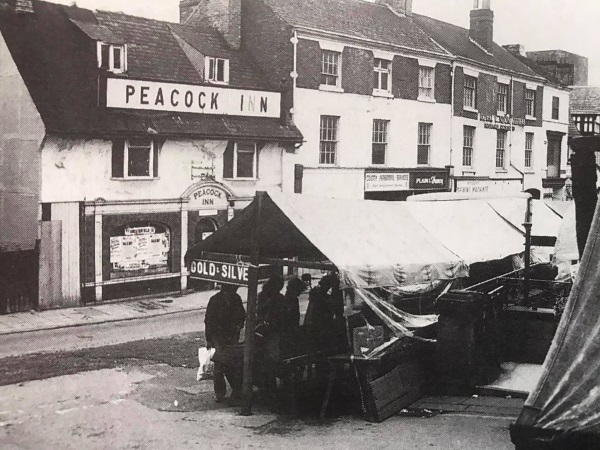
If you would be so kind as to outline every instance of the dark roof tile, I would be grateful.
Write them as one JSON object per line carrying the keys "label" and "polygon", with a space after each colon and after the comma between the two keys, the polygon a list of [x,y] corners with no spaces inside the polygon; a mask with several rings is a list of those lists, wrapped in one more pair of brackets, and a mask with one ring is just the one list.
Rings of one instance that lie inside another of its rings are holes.
{"label": "dark roof tile", "polygon": [[[296,127],[282,125],[278,119],[188,114],[109,109],[98,106],[98,77],[104,75],[98,70],[94,40],[109,38],[128,45],[128,68],[126,77],[192,84],[200,84],[203,80],[173,34],[170,23],[110,12],[98,12],[33,0],[35,20],[26,20],[6,11],[0,11],[0,29],[49,133],[87,137],[108,137],[118,135],[145,135],[150,127],[165,136],[192,136],[198,138],[240,138],[267,139],[297,142],[302,140],[302,136]],[[260,75],[251,65],[244,66],[249,60],[240,52],[232,52],[231,70],[239,70],[241,75],[231,77],[231,87],[261,88]],[[216,30],[203,30],[197,40],[192,39],[193,34],[189,29],[185,34],[190,41],[199,46],[203,36],[207,38],[207,47],[223,46],[222,40],[214,34]],[[175,27],[183,34],[185,27]]]}
{"label": "dark roof tile", "polygon": [[572,114],[600,114],[600,87],[594,86],[577,86],[572,88],[570,98],[570,109]]}
{"label": "dark roof tile", "polygon": [[439,44],[452,54],[482,64],[499,68],[511,72],[525,75],[531,77],[539,77],[535,72],[516,58],[504,48],[494,43],[489,52],[485,50],[471,39],[467,29],[422,15],[414,15],[415,22]]}
{"label": "dark roof tile", "polygon": [[356,38],[366,39],[392,45],[441,54],[448,54],[445,50],[438,45],[409,18],[395,14],[387,6],[360,0],[263,0],[281,19],[294,26],[311,28],[329,32],[339,33]]}

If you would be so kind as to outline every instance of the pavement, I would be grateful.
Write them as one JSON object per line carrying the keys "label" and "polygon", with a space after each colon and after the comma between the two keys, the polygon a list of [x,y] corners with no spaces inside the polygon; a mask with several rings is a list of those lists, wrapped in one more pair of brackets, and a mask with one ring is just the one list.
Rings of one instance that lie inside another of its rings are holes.
{"label": "pavement", "polygon": [[[19,313],[0,315],[0,335],[75,327],[148,318],[205,309],[210,298],[217,291],[196,291],[180,295],[169,295],[159,298],[147,298],[115,303],[98,304],[90,306]],[[245,299],[246,295],[243,288],[237,292]]]}

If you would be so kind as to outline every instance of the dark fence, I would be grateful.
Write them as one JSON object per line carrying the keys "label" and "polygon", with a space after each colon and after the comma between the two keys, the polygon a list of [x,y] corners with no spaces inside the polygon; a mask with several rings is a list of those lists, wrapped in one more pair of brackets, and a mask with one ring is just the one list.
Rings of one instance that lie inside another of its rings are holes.
{"label": "dark fence", "polygon": [[29,311],[38,307],[38,285],[39,263],[39,250],[36,246],[34,250],[1,252],[0,250],[0,314],[7,314],[17,312],[24,312]]}

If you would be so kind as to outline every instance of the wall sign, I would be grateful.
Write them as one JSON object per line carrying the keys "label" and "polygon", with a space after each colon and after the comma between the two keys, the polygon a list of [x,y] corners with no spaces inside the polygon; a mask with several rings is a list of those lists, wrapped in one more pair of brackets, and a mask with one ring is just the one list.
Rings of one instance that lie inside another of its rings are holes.
{"label": "wall sign", "polygon": [[[238,264],[217,262],[208,260],[194,260],[190,266],[190,278],[195,279],[218,282],[242,286],[248,286],[249,282],[249,264],[243,263]],[[267,265],[260,265],[258,276],[259,280],[266,279],[275,274],[275,267]]]}
{"label": "wall sign", "polygon": [[200,187],[190,194],[189,209],[192,210],[210,210],[214,211],[225,210],[229,207],[228,193],[223,189],[217,185],[213,184],[210,184]]}
{"label": "wall sign", "polygon": [[280,94],[276,92],[259,91],[192,85],[124,79],[107,78],[106,106],[110,108],[116,108],[182,112],[201,114],[280,118]]}
{"label": "wall sign", "polygon": [[381,172],[377,173],[365,173],[365,192],[406,191],[410,189],[410,176],[408,172]]}
{"label": "wall sign", "polygon": [[482,180],[456,179],[456,192],[466,194],[491,194],[495,195],[510,194],[522,193],[522,184],[521,180],[510,179],[506,180],[492,180],[486,179]]}
{"label": "wall sign", "polygon": [[445,190],[448,186],[448,173],[438,172],[412,172],[410,175],[410,188],[416,190]]}
{"label": "wall sign", "polygon": [[486,128],[502,130],[510,131],[514,131],[516,126],[525,126],[525,119],[506,116],[501,116],[485,114],[479,113],[479,120],[484,122],[484,127]]}

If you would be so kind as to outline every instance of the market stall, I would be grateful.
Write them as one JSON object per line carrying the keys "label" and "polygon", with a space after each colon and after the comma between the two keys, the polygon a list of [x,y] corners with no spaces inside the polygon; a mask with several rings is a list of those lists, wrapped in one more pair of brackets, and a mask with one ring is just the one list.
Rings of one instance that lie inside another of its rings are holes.
{"label": "market stall", "polygon": [[[521,253],[523,249],[522,234],[509,225],[490,209],[480,208],[481,213],[507,243],[489,251],[489,234],[484,232],[472,233],[460,222],[463,211],[449,208],[437,213],[436,224],[429,221],[433,214],[416,211],[422,208],[400,203],[322,198],[289,194],[258,193],[254,201],[231,221],[203,242],[188,251],[186,260],[191,276],[206,279],[207,261],[226,266],[221,272],[236,277],[237,284],[249,285],[244,362],[244,414],[251,413],[251,387],[257,288],[260,266],[266,265],[335,270],[339,275],[341,286],[346,292],[346,312],[348,316],[366,306],[386,329],[385,338],[376,345],[366,345],[360,356],[367,361],[374,361],[389,353],[407,336],[423,339],[414,330],[425,328],[437,319],[430,317],[413,316],[395,308],[386,301],[386,293],[379,288],[389,289],[428,284],[467,276],[469,263]],[[377,391],[377,383],[369,387],[373,396]],[[435,232],[436,227],[446,227],[446,232]],[[366,327],[375,328],[367,320]],[[355,337],[349,332],[349,341]]]}

